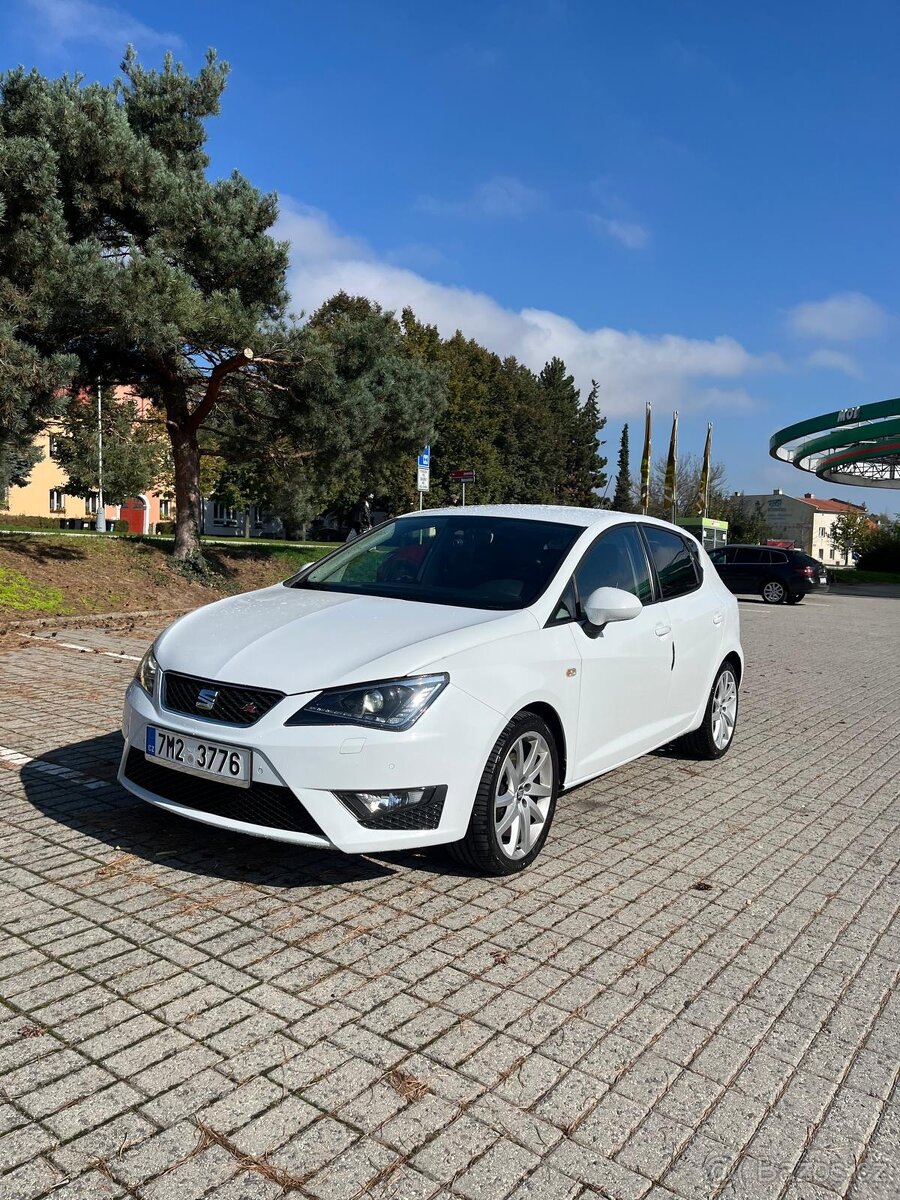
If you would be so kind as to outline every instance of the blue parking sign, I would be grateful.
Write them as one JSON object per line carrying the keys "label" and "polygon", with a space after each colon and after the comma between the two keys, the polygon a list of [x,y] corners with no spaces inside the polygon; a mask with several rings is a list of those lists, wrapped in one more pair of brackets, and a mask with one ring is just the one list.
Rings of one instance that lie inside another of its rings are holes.
{"label": "blue parking sign", "polygon": [[426,469],[430,468],[430,446],[426,446],[423,451],[418,457],[417,464],[419,468]]}

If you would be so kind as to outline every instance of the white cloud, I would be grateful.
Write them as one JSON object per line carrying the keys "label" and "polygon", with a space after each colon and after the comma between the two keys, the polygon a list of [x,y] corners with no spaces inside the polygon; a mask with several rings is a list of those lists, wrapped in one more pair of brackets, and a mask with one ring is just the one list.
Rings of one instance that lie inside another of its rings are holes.
{"label": "white cloud", "polygon": [[645,248],[649,241],[650,234],[647,228],[636,222],[596,215],[592,215],[590,219],[593,226],[600,233],[615,240],[628,249],[640,249]]}
{"label": "white cloud", "polygon": [[521,218],[535,210],[541,203],[540,193],[514,177],[497,175],[478,187],[469,197],[457,200],[448,200],[427,196],[421,197],[415,206],[420,210],[438,216],[503,218]]}
{"label": "white cloud", "polygon": [[836,294],[821,301],[802,303],[789,310],[787,318],[788,330],[800,336],[821,338],[838,341],[851,341],[877,335],[885,329],[889,316],[875,301],[860,292],[845,292]]}
{"label": "white cloud", "polygon": [[692,407],[701,411],[711,408],[728,409],[732,411],[741,411],[745,412],[759,407],[759,403],[745,388],[728,388],[710,387],[705,389],[697,395]]}
{"label": "white cloud", "polygon": [[93,3],[88,0],[28,0],[28,5],[40,24],[40,28],[32,28],[32,34],[56,47],[77,41],[98,42],[121,52],[129,42],[140,48],[159,46],[172,49],[182,46],[182,39],[176,34],[153,29],[117,6]]}
{"label": "white cloud", "polygon": [[813,352],[807,357],[806,362],[811,367],[837,371],[841,372],[852,378],[861,378],[863,373],[856,361],[851,355],[840,351],[829,349],[820,349]]}
{"label": "white cloud", "polygon": [[[483,293],[435,282],[413,271],[378,258],[364,243],[341,234],[323,213],[283,200],[277,235],[293,242],[289,283],[296,305],[308,312],[339,290],[366,296],[395,311],[409,305],[421,320],[436,324],[443,335],[450,336],[458,329],[502,355],[512,354],[536,371],[554,354],[563,358],[585,392],[594,377],[601,383],[601,404],[606,414],[623,415],[642,411],[645,401],[673,407],[702,397],[702,389],[719,380],[734,380],[760,369],[781,368],[776,357],[753,355],[732,337],[724,336],[706,340],[670,334],[654,336],[612,328],[584,329],[565,315],[529,307],[515,312]],[[714,390],[710,397],[714,403],[742,407],[749,399],[743,391]]]}

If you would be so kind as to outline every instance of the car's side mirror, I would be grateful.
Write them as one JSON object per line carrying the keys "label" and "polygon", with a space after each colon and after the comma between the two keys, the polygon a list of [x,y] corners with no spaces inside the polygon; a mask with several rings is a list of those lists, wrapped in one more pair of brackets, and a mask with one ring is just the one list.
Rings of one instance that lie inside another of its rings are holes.
{"label": "car's side mirror", "polygon": [[622,589],[610,587],[602,587],[593,591],[582,604],[582,609],[586,622],[585,632],[590,636],[597,636],[607,623],[630,620],[636,618],[642,610],[643,606],[640,600],[632,594]]}

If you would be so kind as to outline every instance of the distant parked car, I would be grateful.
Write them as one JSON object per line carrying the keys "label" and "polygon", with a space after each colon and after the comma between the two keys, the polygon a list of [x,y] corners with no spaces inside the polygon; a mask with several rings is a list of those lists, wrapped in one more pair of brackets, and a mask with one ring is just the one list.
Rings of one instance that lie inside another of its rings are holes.
{"label": "distant parked car", "polygon": [[735,594],[758,593],[767,604],[783,603],[798,604],[810,591],[827,589],[828,581],[824,565],[802,551],[751,545],[734,545],[721,547],[710,552],[710,557],[724,583]]}

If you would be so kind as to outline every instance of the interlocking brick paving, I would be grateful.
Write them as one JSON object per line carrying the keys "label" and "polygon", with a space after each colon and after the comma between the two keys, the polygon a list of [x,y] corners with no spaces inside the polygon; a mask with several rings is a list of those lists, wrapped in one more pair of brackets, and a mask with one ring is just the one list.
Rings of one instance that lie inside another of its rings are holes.
{"label": "interlocking brick paving", "polygon": [[345,857],[241,837],[181,820],[133,799],[115,786],[120,699],[135,663],[103,653],[138,656],[156,629],[61,630],[47,641],[9,636],[0,651],[0,747],[0,791],[4,820],[0,841],[0,1196],[7,1200],[100,1198],[262,1200],[278,1197],[510,1200],[657,1199],[856,1200],[900,1195],[898,845],[900,809],[900,600],[828,595],[788,609],[741,602],[748,665],[737,744],[721,763],[697,763],[663,751],[562,797],[551,841],[532,870],[506,881],[468,877],[439,855]]}

